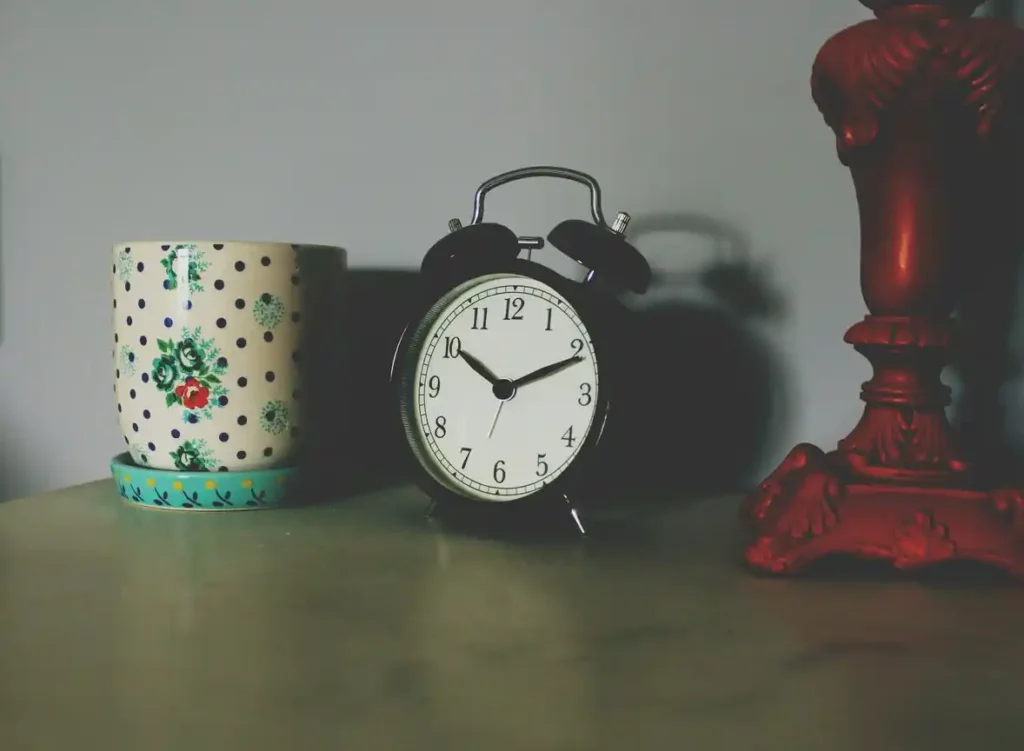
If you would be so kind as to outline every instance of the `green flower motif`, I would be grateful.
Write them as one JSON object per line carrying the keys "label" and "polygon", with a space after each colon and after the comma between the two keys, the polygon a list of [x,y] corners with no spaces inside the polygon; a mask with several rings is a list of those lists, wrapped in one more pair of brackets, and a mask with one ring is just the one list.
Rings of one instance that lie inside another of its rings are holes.
{"label": "green flower motif", "polygon": [[172,355],[168,354],[164,354],[154,360],[152,369],[150,375],[155,386],[160,390],[166,392],[172,392],[179,377],[179,371],[176,358]]}
{"label": "green flower motif", "polygon": [[200,292],[204,289],[201,283],[201,276],[208,268],[204,253],[194,244],[186,244],[172,246],[160,262],[165,271],[166,278],[163,284],[165,289],[170,290],[178,288],[181,274],[184,272],[187,278],[187,285],[190,292]]}
{"label": "green flower motif", "polygon": [[279,297],[268,293],[262,293],[253,304],[252,308],[254,320],[262,328],[269,330],[275,328],[284,319],[285,313],[285,306]]}
{"label": "green flower motif", "polygon": [[133,273],[134,267],[129,249],[123,249],[118,253],[117,270],[117,274],[120,281],[124,282],[130,280]]}
{"label": "green flower motif", "polygon": [[118,364],[119,370],[128,377],[134,376],[137,368],[137,360],[135,355],[128,345],[122,345],[120,349]]}
{"label": "green flower motif", "polygon": [[192,337],[183,337],[174,348],[174,355],[178,366],[182,372],[193,375],[202,375],[208,370],[202,346]]}
{"label": "green flower motif", "polygon": [[288,428],[290,424],[288,408],[282,401],[276,400],[266,403],[263,407],[260,414],[260,424],[263,430],[271,434],[276,435],[280,434]]}
{"label": "green flower motif", "polygon": [[177,469],[183,471],[209,471],[215,463],[213,452],[209,449],[205,441],[201,439],[191,439],[183,442],[176,450],[169,453]]}

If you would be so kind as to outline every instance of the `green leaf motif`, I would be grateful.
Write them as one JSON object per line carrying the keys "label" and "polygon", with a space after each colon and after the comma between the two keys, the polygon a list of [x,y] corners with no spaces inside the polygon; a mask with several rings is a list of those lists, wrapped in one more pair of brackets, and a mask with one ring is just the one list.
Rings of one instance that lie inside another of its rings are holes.
{"label": "green leaf motif", "polygon": [[166,406],[169,407],[173,406],[180,401],[175,393],[171,392],[166,395],[165,400]]}
{"label": "green leaf motif", "polygon": [[211,374],[207,374],[209,375],[204,376],[202,380],[207,387],[213,384],[218,384],[222,381],[216,376]]}

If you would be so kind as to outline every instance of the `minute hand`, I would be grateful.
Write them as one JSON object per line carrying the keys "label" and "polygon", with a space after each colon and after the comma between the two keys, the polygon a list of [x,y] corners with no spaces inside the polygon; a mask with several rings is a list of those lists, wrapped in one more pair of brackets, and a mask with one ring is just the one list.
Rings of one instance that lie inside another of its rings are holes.
{"label": "minute hand", "polygon": [[517,388],[524,386],[542,379],[582,361],[582,357],[577,355],[566,359],[543,367],[536,370],[513,381],[513,386]]}

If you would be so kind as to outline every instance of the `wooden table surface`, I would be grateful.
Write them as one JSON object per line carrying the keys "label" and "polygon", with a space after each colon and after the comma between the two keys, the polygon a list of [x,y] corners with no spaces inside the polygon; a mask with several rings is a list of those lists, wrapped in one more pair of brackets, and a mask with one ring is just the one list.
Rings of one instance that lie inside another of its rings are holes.
{"label": "wooden table surface", "polygon": [[149,751],[297,749],[495,751],[600,751],[604,749],[748,749],[994,751],[1024,747],[1024,588],[938,585],[905,580],[783,581],[751,578],[735,564],[735,499],[711,499],[613,523],[578,544],[534,546],[476,539],[444,532],[424,518],[424,498],[408,487],[303,509],[207,515],[153,511],[125,506],[108,480],[0,505],[0,750],[117,749]]}

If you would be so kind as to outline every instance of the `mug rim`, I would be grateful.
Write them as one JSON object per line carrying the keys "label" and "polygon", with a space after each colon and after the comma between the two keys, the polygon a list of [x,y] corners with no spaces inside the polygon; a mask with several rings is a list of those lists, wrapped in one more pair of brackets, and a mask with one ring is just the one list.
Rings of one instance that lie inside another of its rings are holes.
{"label": "mug rim", "polygon": [[135,245],[195,245],[222,244],[268,246],[286,246],[293,248],[309,245],[304,243],[277,241],[255,240],[230,240],[214,239],[192,240],[151,240],[144,240],[124,241],[115,243],[112,247],[118,249]]}

